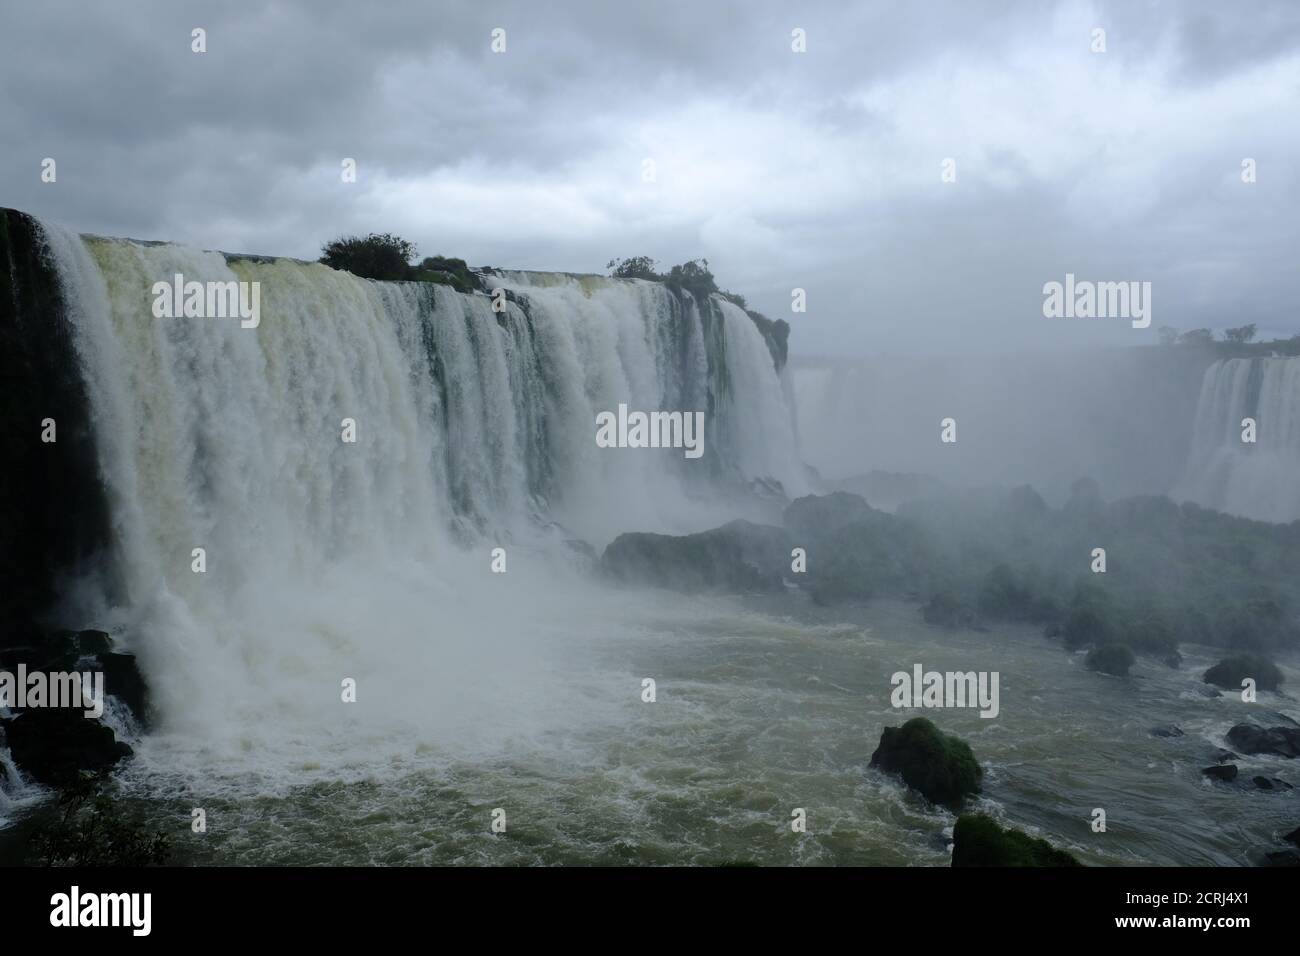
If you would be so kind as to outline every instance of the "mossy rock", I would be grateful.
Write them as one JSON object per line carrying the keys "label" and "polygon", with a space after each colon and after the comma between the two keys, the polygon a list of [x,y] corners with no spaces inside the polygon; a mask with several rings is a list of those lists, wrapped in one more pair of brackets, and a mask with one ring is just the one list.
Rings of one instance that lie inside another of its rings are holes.
{"label": "mossy rock", "polygon": [[1045,840],[1032,837],[1022,831],[1002,827],[986,814],[966,814],[959,817],[954,828],[952,866],[1037,867],[1074,867],[1082,865],[1070,854],[1054,847]]}
{"label": "mossy rock", "polygon": [[979,792],[983,771],[968,745],[955,736],[943,733],[928,719],[917,716],[898,728],[888,727],[883,730],[878,748],[871,757],[870,766],[901,775],[904,782],[936,804],[957,807],[965,796]]}
{"label": "mossy rock", "polygon": [[1203,682],[1227,689],[1240,689],[1245,678],[1253,679],[1257,688],[1262,690],[1277,691],[1284,680],[1279,668],[1270,661],[1258,655],[1250,654],[1239,654],[1227,658],[1210,668],[1203,675]]}
{"label": "mossy rock", "polygon": [[1129,670],[1135,661],[1135,657],[1130,649],[1126,645],[1110,643],[1098,647],[1089,652],[1085,660],[1086,666],[1090,669],[1114,676],[1127,676]]}

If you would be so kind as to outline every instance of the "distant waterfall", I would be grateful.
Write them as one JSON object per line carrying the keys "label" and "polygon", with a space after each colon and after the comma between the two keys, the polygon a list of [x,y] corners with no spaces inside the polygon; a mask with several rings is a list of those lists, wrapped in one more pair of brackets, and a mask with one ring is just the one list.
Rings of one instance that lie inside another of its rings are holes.
{"label": "distant waterfall", "polygon": [[[1186,474],[1175,495],[1211,508],[1264,521],[1289,522],[1300,518],[1300,358],[1255,358],[1219,360],[1205,371],[1197,407],[1192,450]],[[1244,418],[1256,421],[1256,442],[1243,442]]]}

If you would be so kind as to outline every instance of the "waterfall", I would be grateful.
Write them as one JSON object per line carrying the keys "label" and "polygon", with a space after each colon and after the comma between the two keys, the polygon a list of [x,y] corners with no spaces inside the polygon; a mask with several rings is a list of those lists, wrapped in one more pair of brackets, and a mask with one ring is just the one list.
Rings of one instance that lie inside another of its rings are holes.
{"label": "waterfall", "polygon": [[[530,601],[563,605],[524,559],[535,553],[544,566],[572,559],[574,539],[599,548],[623,530],[695,531],[733,518],[754,485],[804,493],[785,382],[760,330],[744,311],[715,296],[702,300],[655,282],[495,270],[482,278],[507,298],[502,312],[483,291],[467,295],[434,283],[369,281],[313,263],[232,256],[178,246],[86,237],[45,225],[46,251],[58,277],[86,390],[100,475],[111,521],[111,554],[64,596],[78,624],[108,629],[137,654],[159,713],[155,739],[201,738],[212,746],[202,760],[270,753],[268,768],[308,762],[303,751],[331,741],[377,754],[397,727],[436,727],[444,740],[482,734],[495,717],[477,698],[500,701],[500,686],[530,679],[531,646],[544,638]],[[679,449],[606,449],[595,443],[596,416],[623,403],[636,410],[706,411],[705,455],[689,461]],[[237,318],[155,318],[151,288],[179,274],[187,281],[260,283],[261,323],[245,329]],[[356,678],[369,720],[362,738],[338,698],[342,680]],[[508,588],[489,569],[489,553],[499,545],[509,552]],[[345,419],[355,428],[355,442],[344,441]],[[153,760],[146,745],[136,763]]]}
{"label": "waterfall", "polygon": [[[1265,358],[1218,360],[1205,371],[1197,404],[1192,449],[1185,475],[1174,495],[1215,509],[1263,521],[1289,522],[1300,518],[1300,358]],[[1256,422],[1255,442],[1242,441],[1246,417]]]}

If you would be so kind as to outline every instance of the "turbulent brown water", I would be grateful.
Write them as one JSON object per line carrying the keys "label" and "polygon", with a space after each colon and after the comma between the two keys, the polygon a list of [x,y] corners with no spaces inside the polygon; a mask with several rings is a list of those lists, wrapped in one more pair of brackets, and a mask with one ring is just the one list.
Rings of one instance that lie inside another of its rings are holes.
{"label": "turbulent brown water", "polygon": [[[536,731],[503,733],[492,745],[431,744],[414,735],[378,760],[328,768],[313,760],[285,775],[268,770],[249,752],[244,766],[203,766],[180,742],[149,741],[126,780],[129,791],[155,821],[184,821],[196,805],[208,810],[210,831],[181,840],[178,853],[189,862],[228,864],[578,864],[947,865],[953,817],[867,765],[881,730],[918,713],[889,706],[890,675],[918,663],[936,670],[997,670],[1001,679],[1001,714],[982,720],[975,711],[925,710],[940,726],[968,740],[985,770],[983,794],[970,805],[1066,848],[1086,864],[1239,865],[1251,863],[1297,822],[1296,792],[1267,793],[1206,781],[1201,776],[1228,728],[1255,707],[1300,716],[1293,701],[1266,693],[1255,706],[1231,696],[1205,698],[1198,676],[1211,659],[1192,648],[1178,670],[1143,659],[1127,679],[1099,675],[1032,628],[999,628],[986,633],[930,628],[909,604],[879,603],[853,613],[852,624],[830,620],[843,615],[772,600],[684,599],[649,592],[612,599],[584,637],[565,642],[566,661],[539,667],[535,687],[511,697],[509,724],[535,722]],[[1261,773],[1300,783],[1286,760],[1242,758],[1242,779]],[[795,807],[807,810],[809,833],[796,835],[788,825]],[[1150,729],[1166,722],[1181,726],[1182,738],[1155,738]],[[1090,814],[1099,806],[1107,811],[1107,833],[1093,833]],[[490,833],[491,810],[506,810],[507,833]],[[658,701],[642,703],[640,680],[657,680]],[[187,774],[162,770],[195,760]]]}

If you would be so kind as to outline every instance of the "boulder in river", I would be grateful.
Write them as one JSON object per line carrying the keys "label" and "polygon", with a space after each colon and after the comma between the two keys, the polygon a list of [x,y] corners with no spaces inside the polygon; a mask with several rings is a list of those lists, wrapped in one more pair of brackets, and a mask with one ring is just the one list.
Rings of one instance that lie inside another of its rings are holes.
{"label": "boulder in river", "polygon": [[964,814],[957,820],[953,834],[954,841],[952,859],[952,867],[977,866],[1016,867],[1074,867],[1082,865],[1070,854],[1054,847],[1047,841],[1010,828],[1003,828],[989,816],[982,814]]}
{"label": "boulder in river", "polygon": [[1244,679],[1253,679],[1259,690],[1278,691],[1284,676],[1276,665],[1264,658],[1253,654],[1238,654],[1224,659],[1206,671],[1203,676],[1203,682],[1223,688],[1239,690]]}
{"label": "boulder in river", "polygon": [[978,792],[983,771],[967,743],[954,736],[943,733],[928,718],[916,717],[899,727],[885,727],[878,746],[871,758],[870,766],[892,773],[899,773],[906,784],[938,805],[957,806],[966,795]]}
{"label": "boulder in river", "polygon": [[1201,770],[1202,774],[1210,779],[1225,782],[1230,782],[1235,780],[1238,775],[1238,767],[1234,764],[1210,766]]}
{"label": "boulder in river", "polygon": [[1300,756],[1300,728],[1280,727],[1265,728],[1252,724],[1243,723],[1233,727],[1228,731],[1226,739],[1237,750],[1245,754],[1271,754],[1289,758]]}

